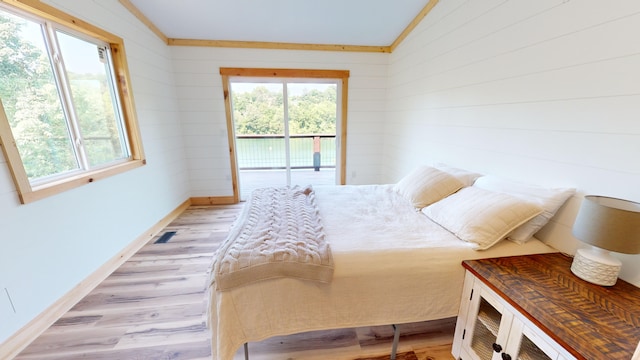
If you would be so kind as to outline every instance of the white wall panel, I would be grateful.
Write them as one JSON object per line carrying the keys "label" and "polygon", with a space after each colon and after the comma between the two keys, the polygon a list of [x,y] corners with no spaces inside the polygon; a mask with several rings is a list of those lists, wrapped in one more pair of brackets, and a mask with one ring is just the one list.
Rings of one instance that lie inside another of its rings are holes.
{"label": "white wall panel", "polygon": [[[640,1],[497,0],[478,1],[442,0],[392,55],[386,54],[181,47],[168,47],[115,0],[95,1],[47,0],[52,5],[124,38],[148,166],[27,205],[20,205],[4,159],[0,154],[0,226],[4,230],[0,255],[0,292],[9,287],[18,312],[12,315],[0,308],[0,341],[7,338],[188,197],[229,196],[232,192],[220,67],[331,69],[350,70],[346,179],[351,184],[395,182],[418,163],[444,162],[467,169],[551,187],[576,187],[577,193],[537,236],[558,249],[572,254],[582,244],[571,236],[571,228],[584,193],[640,200],[640,81]],[[616,255],[624,261],[622,277],[640,286],[640,255]]]}
{"label": "white wall panel", "polygon": [[[17,192],[15,188],[9,168],[5,160],[4,155],[2,151],[0,151],[0,194],[14,194],[17,200]],[[4,202],[0,202],[1,205]]]}
{"label": "white wall panel", "polygon": [[[571,236],[571,227],[584,193],[626,198],[640,203],[640,163],[636,159],[640,154],[640,44],[640,3],[631,1],[616,2],[584,1],[521,1],[440,2],[407,39],[391,56],[389,71],[388,107],[383,170],[386,181],[395,181],[417,164],[441,161],[480,172],[547,186],[567,186],[576,188],[579,192],[538,236],[563,252],[573,253],[582,244]],[[623,277],[639,286],[640,255],[624,257]]]}
{"label": "white wall panel", "polygon": [[[305,69],[333,69],[350,71],[349,86],[347,153],[347,174],[357,171],[357,177],[347,177],[348,182],[369,183],[379,182],[382,151],[382,131],[386,107],[387,56],[383,54],[339,53],[312,51],[293,51],[172,47],[178,97],[185,127],[184,137],[191,179],[191,197],[232,196],[232,188],[221,77],[219,73],[220,67],[284,68]],[[352,129],[367,127],[368,133],[360,134]],[[374,164],[361,162],[361,158],[374,159]],[[201,158],[200,153],[212,154],[213,158]]]}
{"label": "white wall panel", "polygon": [[0,226],[2,230],[0,258],[0,271],[3,275],[0,297],[5,296],[4,287],[9,288],[17,312],[5,318],[5,309],[0,309],[0,343],[31,320],[187,199],[189,195],[188,180],[172,71],[171,55],[167,47],[116,0],[92,1],[52,0],[46,2],[123,38],[125,45],[143,144],[148,162],[146,166],[26,205],[20,205],[4,159],[0,156]]}

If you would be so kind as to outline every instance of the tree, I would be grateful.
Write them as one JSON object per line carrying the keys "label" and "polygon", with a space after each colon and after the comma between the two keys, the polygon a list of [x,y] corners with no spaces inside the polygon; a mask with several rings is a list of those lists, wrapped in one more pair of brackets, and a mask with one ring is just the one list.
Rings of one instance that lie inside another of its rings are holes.
{"label": "tree", "polygon": [[0,70],[0,96],[27,174],[30,179],[49,175],[77,168],[75,157],[69,139],[68,132],[47,54],[31,43],[23,39],[21,35],[22,28],[28,25],[25,20],[0,12]]}
{"label": "tree", "polygon": [[331,86],[322,91],[315,89],[303,92],[303,94],[296,96],[291,96],[289,104],[289,124],[291,133],[304,134],[335,134],[336,128],[336,102],[337,94],[335,86]]}
{"label": "tree", "polygon": [[90,165],[99,165],[124,156],[120,141],[120,135],[116,125],[116,119],[113,109],[111,95],[106,86],[107,82],[105,76],[100,74],[79,74],[69,73],[71,88],[75,109]]}
{"label": "tree", "polygon": [[[29,29],[29,33],[38,33],[41,25],[21,18],[0,10],[0,95],[23,163],[29,179],[35,179],[77,169],[79,165],[70,134],[69,122],[63,110],[61,96],[58,89],[49,57],[44,46],[44,39],[40,38],[40,46],[31,42],[31,37],[26,35],[25,29]],[[66,75],[70,85],[72,109],[75,113],[90,167],[125,157],[121,143],[121,137],[105,73],[78,74],[67,70]],[[71,56],[83,56],[75,54]]]}
{"label": "tree", "polygon": [[233,107],[237,134],[252,135],[284,134],[283,102],[282,93],[269,91],[266,86],[257,86],[250,92],[233,92]]}
{"label": "tree", "polygon": [[[237,134],[248,135],[282,135],[284,131],[284,110],[282,92],[278,91],[269,91],[265,86],[258,86],[249,92],[232,92],[232,99],[234,120]],[[326,134],[335,133],[336,125],[336,104],[337,94],[335,86],[331,86],[322,91],[316,89],[304,91],[301,95],[289,96],[289,125],[291,133],[300,134]]]}
{"label": "tree", "polygon": [[[21,30],[25,23],[20,23],[18,18],[6,14],[0,13],[0,54],[0,98],[2,98],[5,110],[8,114],[12,114],[16,111],[13,107],[22,93],[27,88],[38,88],[43,86],[47,81],[52,79],[45,79],[49,64],[46,55],[42,51],[32,44],[24,41],[20,36]],[[50,67],[48,71],[50,74]]]}

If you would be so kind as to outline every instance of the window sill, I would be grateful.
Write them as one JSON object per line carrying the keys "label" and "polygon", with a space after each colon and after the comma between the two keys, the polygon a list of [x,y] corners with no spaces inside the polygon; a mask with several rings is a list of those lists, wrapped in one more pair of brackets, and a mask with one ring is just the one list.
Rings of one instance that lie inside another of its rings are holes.
{"label": "window sill", "polygon": [[75,176],[69,177],[53,182],[41,185],[28,189],[19,189],[18,194],[22,204],[26,204],[76,188],[118,174],[140,167],[146,164],[146,159],[133,160],[98,170],[84,172]]}

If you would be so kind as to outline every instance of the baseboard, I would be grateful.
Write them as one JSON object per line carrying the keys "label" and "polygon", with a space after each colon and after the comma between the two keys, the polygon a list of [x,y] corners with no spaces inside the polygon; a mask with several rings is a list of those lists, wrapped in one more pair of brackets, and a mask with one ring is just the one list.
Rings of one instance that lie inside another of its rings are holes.
{"label": "baseboard", "polygon": [[192,205],[198,206],[215,205],[229,205],[238,203],[238,200],[233,196],[227,196],[223,197],[192,197],[190,200]]}
{"label": "baseboard", "polygon": [[191,205],[191,201],[187,200],[179,206],[143,234],[141,235],[90,275],[32,320],[24,326],[0,345],[0,353],[4,359],[11,359],[18,355],[25,348],[68,311],[87,295],[97,286],[132,256],[150,240]]}

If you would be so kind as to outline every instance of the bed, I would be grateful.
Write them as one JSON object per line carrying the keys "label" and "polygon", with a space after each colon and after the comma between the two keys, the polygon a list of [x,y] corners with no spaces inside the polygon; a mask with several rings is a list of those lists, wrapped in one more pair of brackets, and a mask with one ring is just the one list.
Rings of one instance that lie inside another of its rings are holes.
{"label": "bed", "polygon": [[[213,270],[208,295],[208,324],[212,331],[213,359],[229,360],[244,343],[262,340],[269,337],[318,330],[407,323],[453,317],[457,315],[464,276],[461,260],[512,255],[552,252],[556,251],[533,237],[520,242],[504,240],[492,243],[486,248],[465,238],[467,232],[486,231],[487,220],[477,219],[477,214],[463,210],[464,215],[447,213],[446,205],[456,207],[455,201],[469,203],[468,199],[455,197],[473,187],[460,178],[459,188],[449,195],[450,189],[445,189],[434,198],[422,203],[401,190],[400,183],[393,185],[359,185],[313,187],[318,213],[323,225],[323,232],[330,247],[333,263],[333,274],[329,282],[282,277],[266,279],[222,290],[217,288]],[[571,193],[566,191],[549,212],[538,204],[534,215],[526,215],[526,220],[509,229],[522,226],[543,215],[549,219]],[[452,217],[451,222],[470,217],[480,228],[470,229],[465,223],[461,228],[453,229],[445,223]],[[247,212],[243,211],[233,228],[241,227]],[[428,189],[434,189],[433,181],[428,181]],[[407,184],[411,188],[417,187],[415,183]],[[485,207],[485,203],[471,206]],[[497,226],[489,221],[489,228]],[[482,192],[495,193],[484,188]],[[501,239],[509,234],[499,234]],[[442,214],[442,219],[433,213]],[[423,170],[419,177],[424,178]]]}

